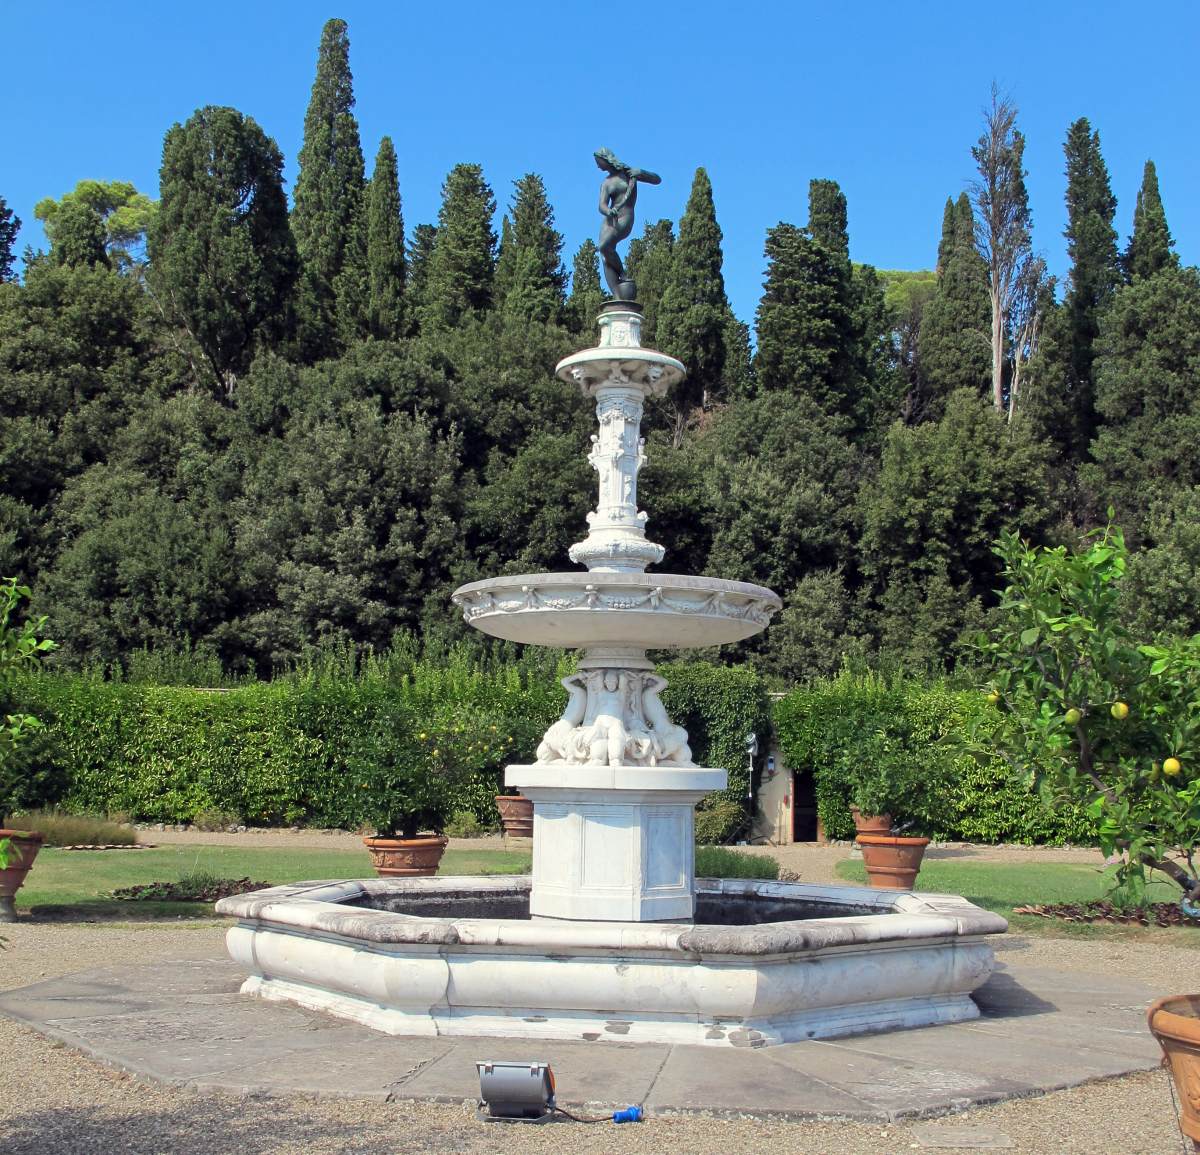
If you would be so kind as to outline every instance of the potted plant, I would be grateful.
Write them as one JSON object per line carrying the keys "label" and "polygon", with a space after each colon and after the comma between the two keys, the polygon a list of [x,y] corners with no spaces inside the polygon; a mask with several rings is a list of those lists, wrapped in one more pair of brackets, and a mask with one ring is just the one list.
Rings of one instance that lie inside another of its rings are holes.
{"label": "potted plant", "polygon": [[29,770],[26,743],[43,724],[36,718],[23,712],[8,712],[8,697],[13,677],[17,670],[38,661],[43,654],[57,648],[55,643],[39,636],[45,625],[46,617],[26,618],[18,624],[15,619],[22,603],[30,597],[30,591],[12,578],[0,579],[0,846],[4,847],[0,871],[0,921],[15,921],[14,895],[23,883],[41,845],[43,837],[35,832],[7,828],[5,818],[20,807],[35,804],[41,800],[32,796],[38,776]]}
{"label": "potted plant", "polygon": [[359,812],[364,826],[374,832],[363,837],[377,873],[385,877],[434,876],[448,841],[443,831],[453,812],[457,792],[474,767],[470,722],[464,719],[446,718],[420,722],[420,711],[408,703],[395,699],[384,704],[364,730],[350,770],[360,794]]}
{"label": "potted plant", "polygon": [[1200,994],[1170,996],[1156,1000],[1148,1010],[1148,1026],[1164,1051],[1164,1063],[1168,1067],[1179,1093],[1180,1111],[1180,1129],[1200,1152]]}
{"label": "potted plant", "polygon": [[532,838],[533,830],[533,802],[519,793],[495,796],[495,803],[500,814],[504,835],[508,838]]}
{"label": "potted plant", "polygon": [[912,889],[929,839],[919,831],[937,829],[943,816],[951,763],[949,751],[932,719],[917,718],[903,683],[882,691],[871,728],[862,734],[844,770],[864,864],[871,886],[892,889]]}

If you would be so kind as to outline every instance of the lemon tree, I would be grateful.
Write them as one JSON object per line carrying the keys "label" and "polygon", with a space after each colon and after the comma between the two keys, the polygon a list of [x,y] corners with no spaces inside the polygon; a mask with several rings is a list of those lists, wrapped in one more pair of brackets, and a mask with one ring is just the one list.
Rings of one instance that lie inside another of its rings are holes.
{"label": "lemon tree", "polygon": [[1181,887],[1186,910],[1200,916],[1197,852],[1200,847],[1200,636],[1139,644],[1122,625],[1122,588],[1128,554],[1120,529],[1110,526],[1090,536],[1084,549],[1030,548],[1015,535],[1003,535],[995,549],[1004,564],[1000,625],[976,641],[991,669],[991,684],[984,688],[1004,717],[997,735],[1006,756],[1036,784],[1049,801],[1071,799],[1085,803],[1097,821],[1103,850],[1122,854],[1116,877],[1135,901],[1143,896],[1147,870],[1161,872]]}

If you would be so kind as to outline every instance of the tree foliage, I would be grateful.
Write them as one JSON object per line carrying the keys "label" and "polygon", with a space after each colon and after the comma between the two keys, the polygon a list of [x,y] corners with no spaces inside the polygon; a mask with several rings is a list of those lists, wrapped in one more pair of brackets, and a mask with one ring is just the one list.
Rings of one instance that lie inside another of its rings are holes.
{"label": "tree foliage", "polygon": [[364,164],[357,122],[352,112],[354,104],[347,24],[341,19],[330,19],[323,28],[314,83],[304,123],[304,141],[300,153],[292,225],[304,273],[301,319],[309,355],[314,358],[329,354],[364,331],[368,309],[366,223],[363,218]]}
{"label": "tree foliage", "polygon": [[166,133],[160,175],[161,205],[149,236],[152,290],[166,318],[184,329],[226,397],[233,393],[238,376],[246,372],[257,348],[280,341],[290,329],[289,299],[297,271],[296,247],[290,230],[282,184],[282,158],[276,145],[253,120],[230,108],[207,107]]}
{"label": "tree foliage", "polygon": [[42,222],[53,251],[64,248],[68,238],[58,236],[60,219],[66,229],[81,216],[74,206],[85,206],[102,221],[104,244],[107,258],[115,268],[126,270],[144,263],[146,239],[157,209],[157,203],[141,193],[130,182],[84,179],[58,200],[48,197],[39,201],[34,208],[35,217]]}
{"label": "tree foliage", "polygon": [[1121,623],[1127,552],[1119,529],[1096,531],[1083,550],[1031,549],[1013,534],[1004,536],[997,551],[1005,566],[999,625],[978,644],[991,665],[994,691],[1007,723],[1000,740],[1016,764],[1050,796],[1085,804],[1098,823],[1102,849],[1121,856],[1115,876],[1137,902],[1144,899],[1146,869],[1163,872],[1199,908],[1200,786],[1197,757],[1200,734],[1200,635],[1166,644],[1139,644]]}
{"label": "tree foliage", "polygon": [[406,260],[404,226],[398,182],[396,155],[390,136],[381,140],[366,198],[367,232],[367,260],[369,271],[369,309],[368,328],[371,336],[382,339],[398,339],[404,335],[404,298],[406,275]]}
{"label": "tree foliage", "polygon": [[1174,243],[1169,230],[1159,188],[1156,168],[1152,160],[1147,160],[1144,167],[1143,178],[1137,197],[1133,221],[1133,231],[1123,258],[1124,269],[1128,279],[1147,278],[1169,267],[1178,267],[1178,255],[1172,252]]}
{"label": "tree foliage", "polygon": [[495,208],[495,199],[478,164],[459,164],[449,173],[442,189],[443,199],[424,282],[421,287],[422,307],[421,324],[448,330],[471,314],[480,314],[489,309],[492,303],[496,240],[492,225]]}

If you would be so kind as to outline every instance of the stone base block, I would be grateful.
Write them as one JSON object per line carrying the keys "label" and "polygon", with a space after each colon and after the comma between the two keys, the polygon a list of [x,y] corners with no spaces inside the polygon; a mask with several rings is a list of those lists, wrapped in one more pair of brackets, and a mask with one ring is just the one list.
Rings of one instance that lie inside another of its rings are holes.
{"label": "stone base block", "polygon": [[518,787],[534,804],[533,880],[530,911],[534,918],[625,921],[691,921],[694,913],[694,806],[707,792],[727,785],[725,770],[670,767],[550,766],[509,766],[505,784]]}

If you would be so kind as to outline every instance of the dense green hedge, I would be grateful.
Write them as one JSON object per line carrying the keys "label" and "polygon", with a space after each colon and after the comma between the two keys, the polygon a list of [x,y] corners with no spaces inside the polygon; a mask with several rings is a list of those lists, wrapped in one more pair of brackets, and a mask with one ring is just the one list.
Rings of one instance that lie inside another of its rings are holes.
{"label": "dense green hedge", "polygon": [[[1010,842],[1040,844],[1096,842],[1095,823],[1079,808],[1068,804],[1050,810],[999,756],[976,758],[967,747],[988,750],[988,735],[999,719],[981,692],[955,689],[943,682],[924,683],[908,680],[892,684],[885,700],[905,713],[905,723],[913,734],[930,743],[950,742],[955,749],[952,795],[947,801],[946,829],[931,831],[935,836],[983,843]],[[784,758],[790,769],[811,771],[815,780],[818,812],[828,837],[852,838],[854,828],[849,813],[848,790],[840,768],[857,735],[879,708],[878,679],[847,674],[792,691],[774,705],[774,721]]]}
{"label": "dense green hedge", "polygon": [[[516,664],[485,669],[453,658],[444,664],[416,662],[402,675],[370,671],[353,679],[316,673],[219,690],[123,683],[80,675],[45,674],[23,678],[14,689],[13,701],[48,723],[36,753],[58,787],[53,797],[29,798],[29,805],[56,802],[71,812],[123,812],[143,821],[186,822],[207,811],[223,811],[259,825],[303,824],[355,829],[364,821],[364,801],[346,771],[362,754],[360,737],[387,703],[404,702],[413,725],[430,729],[466,714],[482,724],[483,738],[471,755],[472,774],[452,809],[473,811],[486,824],[497,821],[493,801],[505,763],[532,760],[541,735],[564,707],[567,695],[555,678],[570,671]],[[763,685],[752,669],[681,663],[660,668],[670,684],[662,697],[673,718],[688,728],[696,761],[730,769],[730,796],[743,800],[747,791],[743,735],[752,728],[764,734],[770,718]]]}

